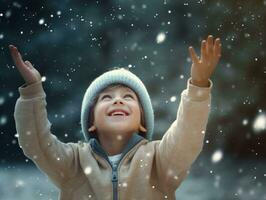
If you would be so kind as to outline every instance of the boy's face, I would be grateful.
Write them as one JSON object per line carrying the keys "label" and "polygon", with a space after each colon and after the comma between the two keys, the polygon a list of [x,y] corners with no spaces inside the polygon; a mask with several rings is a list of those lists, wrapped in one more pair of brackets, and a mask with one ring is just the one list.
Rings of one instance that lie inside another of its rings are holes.
{"label": "boy's face", "polygon": [[98,134],[105,133],[109,133],[109,134],[113,132],[118,134],[123,137],[123,134],[128,134],[145,129],[141,125],[141,117],[140,104],[138,100],[137,96],[134,91],[127,87],[120,85],[105,89],[104,91],[100,93],[94,109],[94,120],[93,125],[97,131]]}

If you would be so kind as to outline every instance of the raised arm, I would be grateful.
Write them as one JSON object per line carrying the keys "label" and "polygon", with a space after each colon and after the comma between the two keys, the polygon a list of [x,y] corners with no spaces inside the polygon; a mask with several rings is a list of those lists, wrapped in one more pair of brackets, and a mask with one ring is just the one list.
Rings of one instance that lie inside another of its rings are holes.
{"label": "raised arm", "polygon": [[49,177],[58,187],[75,175],[75,168],[77,165],[77,157],[78,152],[76,144],[70,143],[66,144],[59,141],[55,135],[50,132],[51,124],[47,118],[46,101],[46,95],[42,86],[41,75],[32,65],[28,60],[24,62],[21,55],[15,46],[10,45],[9,48],[16,67],[22,76],[26,83],[19,87],[20,96],[17,100],[15,107],[14,116],[19,144],[25,155],[33,161],[42,171],[46,173]]}
{"label": "raised arm", "polygon": [[158,175],[164,179],[162,183],[169,186],[173,189],[177,188],[181,181],[186,175],[186,173],[201,151],[203,147],[204,138],[211,104],[211,91],[213,84],[210,77],[216,66],[220,58],[221,48],[220,40],[217,38],[213,46],[213,36],[209,36],[207,40],[207,46],[205,40],[202,41],[201,54],[201,59],[198,58],[193,48],[191,46],[189,49],[192,60],[191,75],[187,82],[187,87],[181,94],[181,100],[178,109],[175,121],[171,125],[164,135],[157,147],[156,161],[157,171]]}

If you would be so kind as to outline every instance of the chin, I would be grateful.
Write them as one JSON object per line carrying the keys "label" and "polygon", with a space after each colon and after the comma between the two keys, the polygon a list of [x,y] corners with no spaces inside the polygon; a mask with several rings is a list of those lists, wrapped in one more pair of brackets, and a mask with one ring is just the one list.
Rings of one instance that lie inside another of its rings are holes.
{"label": "chin", "polygon": [[129,132],[134,132],[134,130],[128,128],[128,126],[123,125],[119,126],[121,125],[117,125],[108,127],[107,131],[108,130],[112,132],[113,131],[118,131],[122,133]]}
{"label": "chin", "polygon": [[115,127],[111,127],[107,130],[114,131],[128,132],[129,132],[132,130],[127,128],[128,127],[120,126],[113,126]]}

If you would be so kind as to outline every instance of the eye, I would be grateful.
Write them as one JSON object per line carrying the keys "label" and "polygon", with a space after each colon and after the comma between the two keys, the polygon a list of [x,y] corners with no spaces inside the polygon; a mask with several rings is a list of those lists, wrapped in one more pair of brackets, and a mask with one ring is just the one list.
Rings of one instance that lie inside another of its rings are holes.
{"label": "eye", "polygon": [[133,99],[134,99],[133,95],[129,94],[127,94],[123,97],[129,97]]}
{"label": "eye", "polygon": [[105,95],[101,98],[102,100],[107,98],[107,99],[112,97],[109,95]]}

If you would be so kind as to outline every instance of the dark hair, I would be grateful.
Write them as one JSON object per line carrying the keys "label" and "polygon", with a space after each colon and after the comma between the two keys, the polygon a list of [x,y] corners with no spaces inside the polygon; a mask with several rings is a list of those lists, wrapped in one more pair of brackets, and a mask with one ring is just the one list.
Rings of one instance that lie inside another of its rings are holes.
{"label": "dark hair", "polygon": [[[122,86],[130,88],[126,85],[118,83],[113,83],[115,84],[112,84],[101,90],[95,97],[92,101],[93,101],[92,106],[91,104],[89,111],[90,109],[89,116],[89,128],[92,124],[94,119],[94,114],[95,106],[98,100],[100,93],[104,91],[106,89],[107,89],[118,86]],[[140,105],[141,121],[141,125],[145,127],[145,120],[144,115],[143,108],[141,104],[138,105]],[[145,137],[146,139],[146,133],[140,131],[141,135]],[[91,137],[97,137],[97,134],[92,134]],[[138,95],[136,94],[137,98],[140,103]]]}

